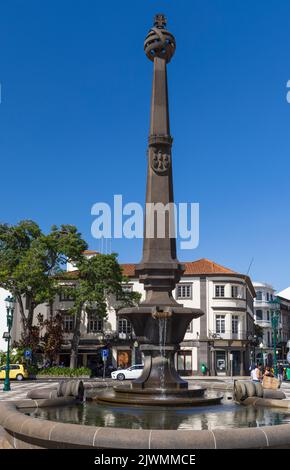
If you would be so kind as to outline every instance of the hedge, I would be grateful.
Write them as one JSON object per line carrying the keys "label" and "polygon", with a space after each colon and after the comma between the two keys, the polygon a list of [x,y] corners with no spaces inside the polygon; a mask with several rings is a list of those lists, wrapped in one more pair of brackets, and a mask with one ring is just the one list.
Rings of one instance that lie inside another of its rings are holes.
{"label": "hedge", "polygon": [[91,375],[91,369],[83,367],[79,368],[76,368],[72,369],[68,367],[51,367],[49,368],[45,368],[39,371],[38,371],[37,375],[60,376],[70,377],[89,376]]}

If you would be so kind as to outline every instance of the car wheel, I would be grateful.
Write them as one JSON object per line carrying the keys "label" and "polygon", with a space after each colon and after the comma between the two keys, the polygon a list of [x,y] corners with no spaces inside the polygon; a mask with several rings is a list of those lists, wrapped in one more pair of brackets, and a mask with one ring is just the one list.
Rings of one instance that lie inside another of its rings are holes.
{"label": "car wheel", "polygon": [[120,381],[121,381],[125,379],[125,375],[122,373],[121,373],[117,375],[117,379]]}
{"label": "car wheel", "polygon": [[18,381],[22,381],[24,378],[22,374],[17,374],[16,379]]}

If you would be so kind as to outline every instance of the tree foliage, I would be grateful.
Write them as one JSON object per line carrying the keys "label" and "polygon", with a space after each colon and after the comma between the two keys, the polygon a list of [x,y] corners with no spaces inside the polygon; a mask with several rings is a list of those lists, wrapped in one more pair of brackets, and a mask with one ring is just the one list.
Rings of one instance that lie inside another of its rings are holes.
{"label": "tree foliage", "polygon": [[[82,258],[82,253],[87,247],[86,242],[82,239],[81,235],[74,226],[70,225],[53,226],[48,234],[44,234],[35,222],[28,220],[23,220],[16,225],[0,224],[0,286],[12,293],[16,297],[22,323],[23,339],[24,346],[33,346],[37,333],[36,328],[33,324],[35,308],[40,304],[46,302],[52,302],[59,288],[54,275],[62,271],[66,262],[70,259],[78,260]],[[26,304],[22,303],[25,298]]]}

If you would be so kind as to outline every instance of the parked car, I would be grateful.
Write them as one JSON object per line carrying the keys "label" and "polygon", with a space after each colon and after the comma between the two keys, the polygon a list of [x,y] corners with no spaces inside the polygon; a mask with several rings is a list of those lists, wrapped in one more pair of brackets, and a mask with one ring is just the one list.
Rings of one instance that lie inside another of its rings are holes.
{"label": "parked car", "polygon": [[[93,370],[93,375],[97,377],[103,377],[104,375],[104,366],[102,365]],[[115,368],[111,365],[107,366],[106,365],[105,372],[105,377],[111,377],[111,373],[114,371],[116,371],[116,368]]]}
{"label": "parked car", "polygon": [[[10,364],[9,378],[11,379],[15,379],[19,381],[21,381],[25,378],[29,378],[29,374],[24,365],[20,364]],[[0,379],[5,379],[6,375],[6,366],[1,366],[0,371]]]}
{"label": "parked car", "polygon": [[115,380],[116,379],[122,381],[120,380],[131,379],[136,379],[140,377],[142,373],[144,366],[143,364],[137,364],[125,369],[119,369],[111,373],[111,378]]}

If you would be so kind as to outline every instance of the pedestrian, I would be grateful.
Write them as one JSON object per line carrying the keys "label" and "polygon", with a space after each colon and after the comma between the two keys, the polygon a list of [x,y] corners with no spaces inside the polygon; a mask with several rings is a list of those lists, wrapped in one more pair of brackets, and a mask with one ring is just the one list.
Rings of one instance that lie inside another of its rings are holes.
{"label": "pedestrian", "polygon": [[278,377],[281,383],[284,379],[284,368],[282,364],[280,363],[278,367]]}
{"label": "pedestrian", "polygon": [[270,367],[266,367],[265,371],[263,375],[263,377],[274,377],[274,374],[272,372]]}
{"label": "pedestrian", "polygon": [[253,370],[251,372],[251,378],[253,382],[260,382],[261,376],[260,366],[257,364]]}

